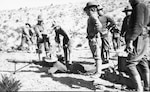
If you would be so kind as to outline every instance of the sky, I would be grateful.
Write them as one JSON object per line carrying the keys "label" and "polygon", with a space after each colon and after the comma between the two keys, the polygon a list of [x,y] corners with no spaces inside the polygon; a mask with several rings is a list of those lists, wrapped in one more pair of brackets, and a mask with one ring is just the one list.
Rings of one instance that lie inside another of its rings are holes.
{"label": "sky", "polygon": [[83,1],[91,1],[89,0],[0,0],[0,10],[17,9],[21,7],[35,7],[49,5],[53,3],[54,4],[62,4],[72,2],[70,3],[75,3]]}

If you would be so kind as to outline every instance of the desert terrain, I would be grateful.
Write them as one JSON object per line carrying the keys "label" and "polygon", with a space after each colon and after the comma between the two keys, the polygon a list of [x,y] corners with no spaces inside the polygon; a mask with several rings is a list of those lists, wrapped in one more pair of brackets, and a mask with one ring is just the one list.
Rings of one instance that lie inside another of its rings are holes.
{"label": "desert terrain", "polygon": [[[122,90],[122,84],[115,83],[106,78],[106,79],[101,78],[97,79],[93,78],[89,75],[70,73],[61,73],[49,74],[47,70],[51,67],[45,67],[33,63],[32,60],[38,60],[38,54],[34,52],[21,51],[16,49],[20,44],[21,40],[21,32],[20,27],[24,26],[25,23],[30,23],[33,27],[37,21],[37,16],[41,14],[44,20],[46,30],[50,32],[51,51],[54,58],[56,53],[55,51],[56,49],[54,39],[54,32],[51,31],[51,22],[54,20],[58,22],[67,32],[71,39],[71,44],[72,48],[71,59],[73,62],[82,64],[85,69],[89,70],[93,68],[92,65],[94,61],[88,45],[88,41],[86,38],[87,17],[83,9],[87,2],[83,0],[83,2],[74,3],[56,4],[51,4],[47,6],[35,7],[36,8],[20,7],[19,9],[5,10],[0,10],[0,45],[0,74],[15,78],[16,80],[20,80],[22,87],[18,91],[80,91],[103,91],[110,92],[114,91],[121,92],[127,90]],[[129,5],[128,0],[95,0],[103,6],[106,14],[114,19],[119,29],[121,29],[122,21],[125,16],[126,15],[122,12],[127,5]],[[124,49],[123,45],[119,50],[115,51],[111,48],[110,57],[110,62],[109,66],[114,68],[118,68],[118,55],[122,53]],[[23,61],[19,63],[8,62],[8,59],[12,59],[18,61]],[[20,69],[14,74],[13,72],[18,69]],[[150,0],[144,0],[148,2]],[[112,78],[116,78],[114,75]],[[105,71],[102,72],[105,74]],[[1,81],[1,75],[0,78]],[[112,47],[112,42],[111,45]]]}

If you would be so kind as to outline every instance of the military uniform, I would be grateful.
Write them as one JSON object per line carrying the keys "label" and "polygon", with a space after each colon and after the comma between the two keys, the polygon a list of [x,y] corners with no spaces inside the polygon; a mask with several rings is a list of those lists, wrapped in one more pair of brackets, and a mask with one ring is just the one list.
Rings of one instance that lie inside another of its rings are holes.
{"label": "military uniform", "polygon": [[102,24],[102,32],[99,34],[101,34],[102,44],[102,49],[101,53],[103,61],[109,61],[109,60],[110,54],[109,56],[110,52],[109,52],[111,47],[110,46],[110,40],[109,31],[110,33],[109,29],[115,25],[114,19],[113,21],[110,17],[102,15],[103,16],[99,16],[99,19]]}
{"label": "military uniform", "polygon": [[98,18],[97,8],[97,4],[94,2],[89,2],[86,4],[86,8],[85,6],[84,10],[87,14],[89,17],[87,23],[87,38],[89,41],[90,50],[91,50],[94,60],[95,58],[96,66],[96,73],[94,77],[100,77],[101,73],[101,66],[102,64],[101,55],[100,51],[101,53],[101,41],[100,34],[102,27],[102,25]]}
{"label": "military uniform", "polygon": [[19,49],[22,49],[23,51],[24,44],[27,43],[29,48],[28,48],[30,51],[30,47],[33,43],[33,37],[34,33],[32,29],[30,24],[26,23],[25,26],[27,27],[22,27],[21,30],[22,30],[22,34],[21,45],[20,44]]}
{"label": "military uniform", "polygon": [[38,15],[38,23],[34,26],[35,34],[36,32],[37,42],[38,51],[41,53],[44,52],[42,50],[42,46],[44,43],[44,47],[46,54],[47,55],[48,55],[50,46],[49,38],[47,33],[45,29],[44,28],[43,24],[43,20],[40,15],[39,17]]}
{"label": "military uniform", "polygon": [[[129,72],[131,79],[133,79],[133,83],[137,84],[135,86],[135,87],[137,91],[142,92],[143,88],[141,82],[141,77],[144,77],[143,79],[144,81],[144,89],[147,91],[149,84],[149,69],[147,59],[145,57],[148,45],[149,41],[148,40],[148,33],[143,32],[146,31],[145,26],[148,24],[149,20],[149,14],[148,9],[145,4],[139,2],[141,1],[137,0],[129,0],[130,3],[133,9],[131,15],[129,23],[129,31],[127,31],[126,35],[127,45],[127,49],[126,49],[129,53],[127,59],[127,68]],[[140,75],[136,67],[138,65],[140,65],[140,69],[142,70],[142,76],[140,76]],[[138,46],[139,40],[140,39],[141,39],[140,43],[140,47]],[[137,49],[140,48],[140,50]]]}
{"label": "military uniform", "polygon": [[120,36],[125,37],[125,43],[126,41],[126,33],[129,29],[129,28],[130,14],[128,14],[132,12],[132,9],[129,9],[129,6],[128,6],[126,7],[125,8],[122,12],[124,12],[126,15],[123,20],[123,23],[122,24]]}
{"label": "military uniform", "polygon": [[67,34],[64,30],[64,28],[63,30],[60,26],[56,25],[54,28],[55,32],[55,40],[59,45],[60,43],[60,35],[63,36],[63,48],[64,54],[65,64],[68,70],[69,66],[69,63],[71,63],[70,58],[70,40]]}

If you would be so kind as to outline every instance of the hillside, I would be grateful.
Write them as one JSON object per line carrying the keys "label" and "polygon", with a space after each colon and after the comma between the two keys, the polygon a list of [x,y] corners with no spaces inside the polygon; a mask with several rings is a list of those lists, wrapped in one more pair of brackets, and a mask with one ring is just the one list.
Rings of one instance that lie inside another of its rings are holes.
{"label": "hillside", "polygon": [[[29,23],[32,25],[34,25],[38,22],[36,20],[38,15],[40,14],[43,16],[45,25],[46,26],[46,30],[51,31],[51,23],[53,20],[57,21],[60,25],[64,27],[64,29],[70,34],[70,38],[74,34],[86,35],[87,17],[83,9],[87,3],[86,0],[81,1],[81,2],[61,4],[50,4],[46,6],[37,7],[33,8],[22,8],[10,10],[6,10],[0,11],[0,49],[5,50],[12,47],[17,47],[15,46],[20,44],[20,42],[21,36],[19,28],[28,22]],[[113,18],[118,26],[119,30],[121,28],[123,17],[124,19],[125,15],[122,11],[128,4],[129,6],[128,0],[94,0],[96,1],[104,7],[104,10],[105,14]],[[146,3],[150,5],[149,2],[149,0],[144,0]],[[52,34],[51,34],[52,36],[54,35]]]}
{"label": "hillside", "polygon": [[[45,25],[47,27],[47,31],[51,29],[51,21],[54,20],[58,21],[60,24],[60,25],[64,27],[69,34],[76,34],[85,35],[86,33],[86,27],[87,17],[83,10],[86,4],[86,2],[82,2],[80,3],[76,3],[60,4],[62,5],[56,4],[51,4],[48,6],[39,7],[35,8],[23,8],[11,10],[5,10],[0,12],[0,35],[2,35],[0,38],[0,48],[3,50],[5,50],[13,46],[15,47],[15,46],[20,44],[20,38],[21,36],[19,28],[24,25],[24,23],[28,22],[29,23],[32,25],[35,25],[37,21],[36,20],[38,15],[40,14],[42,15],[44,19]],[[127,4],[127,0],[96,0],[104,7],[104,11],[115,20],[119,27],[120,25],[121,27],[121,23],[124,16],[124,13],[121,12]]]}

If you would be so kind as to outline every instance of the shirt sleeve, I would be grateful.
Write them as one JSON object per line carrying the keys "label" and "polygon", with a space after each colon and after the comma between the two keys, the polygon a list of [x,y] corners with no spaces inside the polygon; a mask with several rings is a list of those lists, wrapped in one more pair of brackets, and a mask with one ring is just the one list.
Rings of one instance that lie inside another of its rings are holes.
{"label": "shirt sleeve", "polygon": [[125,17],[123,21],[123,23],[121,29],[121,34],[119,35],[124,36],[125,33],[127,29],[126,30],[127,24],[126,26],[127,22],[127,17]]}
{"label": "shirt sleeve", "polygon": [[36,25],[35,27],[35,31],[37,35],[37,36],[41,36],[41,34],[39,29]]}
{"label": "shirt sleeve", "polygon": [[95,27],[94,27],[97,32],[101,32],[102,30],[102,25],[99,19],[97,18],[99,17],[92,17],[92,20]]}
{"label": "shirt sleeve", "polygon": [[141,4],[137,6],[135,10],[136,12],[135,16],[134,16],[135,18],[134,23],[135,21],[132,31],[134,32],[130,35],[130,39],[128,40],[133,40],[134,42],[137,38],[142,32],[142,28],[144,25],[144,8],[145,7],[141,6]]}

